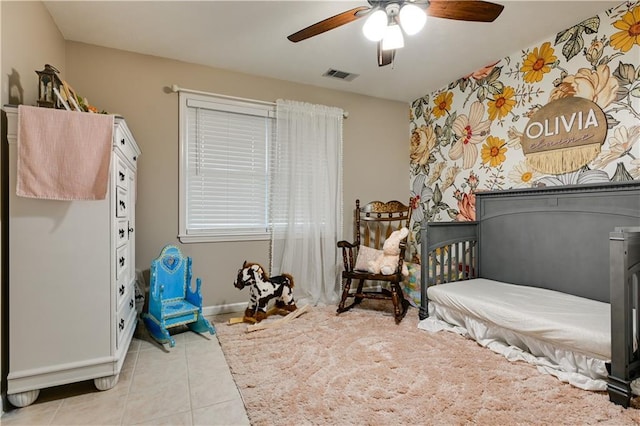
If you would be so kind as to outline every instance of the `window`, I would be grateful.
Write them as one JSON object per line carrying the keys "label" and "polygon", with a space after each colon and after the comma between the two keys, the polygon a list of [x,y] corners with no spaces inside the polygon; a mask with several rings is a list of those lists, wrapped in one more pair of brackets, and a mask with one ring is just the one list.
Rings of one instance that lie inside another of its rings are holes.
{"label": "window", "polygon": [[220,97],[180,92],[180,214],[179,237],[181,242],[197,242],[268,239],[268,187],[270,150],[275,136],[275,107],[256,102],[232,100]]}

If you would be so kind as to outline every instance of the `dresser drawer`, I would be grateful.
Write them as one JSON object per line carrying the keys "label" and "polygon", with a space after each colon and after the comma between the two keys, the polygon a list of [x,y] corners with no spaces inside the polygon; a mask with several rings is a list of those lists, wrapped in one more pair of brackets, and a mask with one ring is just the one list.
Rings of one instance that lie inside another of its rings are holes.
{"label": "dresser drawer", "polygon": [[126,285],[128,284],[125,282],[128,275],[129,263],[130,263],[129,254],[129,246],[130,245],[126,244],[116,249],[116,283],[119,288],[121,284]]}
{"label": "dresser drawer", "polygon": [[137,156],[138,155],[130,139],[123,129],[118,126],[114,133],[114,145],[117,151],[122,154],[123,158],[132,165],[134,169],[136,168]]}
{"label": "dresser drawer", "polygon": [[127,294],[128,287],[128,283],[126,283],[126,280],[122,280],[122,281],[117,283],[117,287],[116,292],[117,292],[116,297],[117,302],[116,303],[117,306],[121,305]]}
{"label": "dresser drawer", "polygon": [[130,299],[134,299],[134,306],[135,304],[135,294],[133,282],[122,281],[122,282],[117,284],[116,295],[116,311],[119,312],[125,309],[125,304],[130,303]]}
{"label": "dresser drawer", "polygon": [[129,234],[128,229],[129,220],[125,219],[117,220],[116,233],[116,238],[115,236],[116,243],[116,247],[120,247],[129,240],[128,235]]}
{"label": "dresser drawer", "polygon": [[116,217],[121,218],[128,218],[129,204],[128,193],[127,188],[117,187],[116,192]]}
{"label": "dresser drawer", "polygon": [[122,341],[127,332],[130,328],[135,326],[135,320],[136,316],[134,294],[133,289],[128,289],[130,290],[127,294],[127,299],[117,312],[116,319],[116,348],[119,348],[123,343]]}
{"label": "dresser drawer", "polygon": [[116,164],[116,168],[115,177],[117,186],[123,188],[128,189],[128,185],[129,179],[127,180],[128,168],[124,160],[118,155],[114,156]]}

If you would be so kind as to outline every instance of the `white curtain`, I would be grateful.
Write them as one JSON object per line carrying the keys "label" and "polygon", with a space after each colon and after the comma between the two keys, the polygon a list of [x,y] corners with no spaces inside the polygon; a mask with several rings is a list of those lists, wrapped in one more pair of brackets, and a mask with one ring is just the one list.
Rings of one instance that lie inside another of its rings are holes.
{"label": "white curtain", "polygon": [[276,105],[276,118],[277,135],[272,154],[270,189],[270,214],[272,238],[271,255],[271,275],[290,273],[294,278],[294,294],[298,304],[332,304],[337,302],[339,286],[338,275],[339,254],[336,245],[342,230],[342,141],[343,109],[285,100],[277,100]]}

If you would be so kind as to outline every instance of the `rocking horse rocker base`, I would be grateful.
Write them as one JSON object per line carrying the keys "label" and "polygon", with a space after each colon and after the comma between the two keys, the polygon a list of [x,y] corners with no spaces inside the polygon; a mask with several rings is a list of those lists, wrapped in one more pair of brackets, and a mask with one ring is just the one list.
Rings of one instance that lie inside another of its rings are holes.
{"label": "rocking horse rocker base", "polygon": [[259,322],[253,317],[238,317],[229,319],[227,324],[231,325],[241,323],[249,323],[245,332],[251,332],[271,328],[279,327],[307,312],[309,305],[305,305],[292,311],[281,309],[276,306],[267,311],[266,318],[272,315],[277,314],[283,317],[273,321]]}
{"label": "rocking horse rocker base", "polygon": [[235,317],[228,320],[228,324],[246,323],[251,324],[255,324],[274,315],[286,316],[296,311],[296,305],[288,306],[284,305],[280,302],[277,302],[276,305],[265,312],[261,311],[256,311],[249,308],[246,309],[243,317]]}
{"label": "rocking horse rocker base", "polygon": [[285,316],[294,311],[298,308],[295,304],[287,305],[281,301],[277,301],[274,307],[268,310],[266,313],[261,310],[248,308],[245,311],[243,318],[244,322],[253,323],[257,323],[267,318],[272,315],[277,314],[283,316]]}

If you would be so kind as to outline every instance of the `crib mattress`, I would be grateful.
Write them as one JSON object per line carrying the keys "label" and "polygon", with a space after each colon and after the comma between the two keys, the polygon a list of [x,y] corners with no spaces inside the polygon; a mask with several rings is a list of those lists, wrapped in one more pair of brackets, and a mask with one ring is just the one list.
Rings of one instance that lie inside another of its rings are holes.
{"label": "crib mattress", "polygon": [[516,285],[480,278],[469,280],[449,283],[428,287],[428,298],[439,305],[484,322],[551,344],[569,351],[574,351],[595,358],[608,361],[611,357],[610,318],[610,305],[605,303],[546,289]]}

